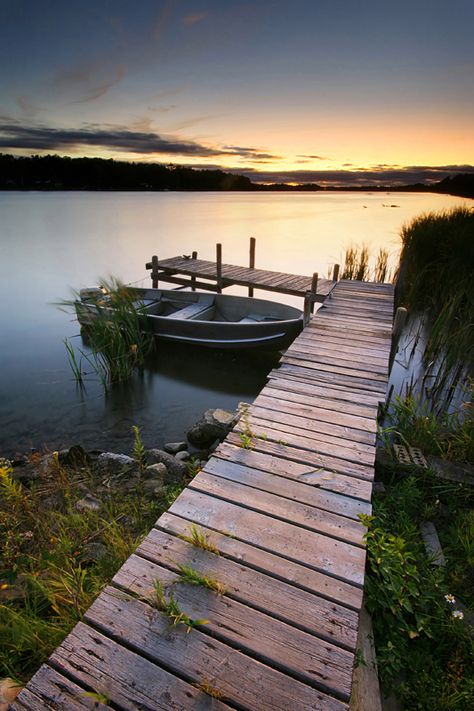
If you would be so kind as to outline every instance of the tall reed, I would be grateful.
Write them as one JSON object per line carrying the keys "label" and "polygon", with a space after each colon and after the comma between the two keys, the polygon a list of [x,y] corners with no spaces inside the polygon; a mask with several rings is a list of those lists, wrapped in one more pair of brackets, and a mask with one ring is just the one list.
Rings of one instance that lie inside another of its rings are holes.
{"label": "tall reed", "polygon": [[86,312],[89,306],[93,306],[93,313],[89,323],[83,327],[84,340],[91,350],[90,355],[79,348],[80,358],[77,357],[70,343],[66,341],[69,363],[77,380],[82,380],[82,362],[86,361],[104,384],[120,381],[128,378],[136,367],[143,366],[145,359],[154,346],[154,339],[148,329],[145,308],[142,302],[138,300],[135,293],[116,278],[99,280],[103,294],[89,296],[88,304],[84,304],[78,300],[62,302],[67,306],[74,305],[78,312]]}
{"label": "tall reed", "polygon": [[402,228],[401,235],[403,244],[400,259],[399,293],[401,301],[413,311],[422,314],[423,325],[428,329],[428,339],[424,357],[432,383],[432,395],[441,403],[449,400],[457,384],[469,375],[474,376],[474,287],[474,210],[467,207],[458,207],[446,211],[421,215]]}

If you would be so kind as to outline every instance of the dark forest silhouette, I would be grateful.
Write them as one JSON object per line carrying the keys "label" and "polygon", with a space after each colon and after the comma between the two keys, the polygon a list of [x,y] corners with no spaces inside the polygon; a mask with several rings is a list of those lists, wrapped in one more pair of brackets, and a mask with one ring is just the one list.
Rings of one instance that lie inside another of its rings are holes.
{"label": "dark forest silhouette", "polygon": [[247,177],[219,170],[204,170],[175,165],[166,165],[155,163],[139,163],[97,158],[73,158],[54,155],[21,157],[0,153],[0,190],[44,190],[157,191],[318,191],[327,189],[348,191],[401,191],[436,192],[474,198],[474,173],[459,174],[429,185],[419,183],[412,185],[332,186],[328,188],[313,183],[297,185],[275,184],[265,185],[254,183]]}

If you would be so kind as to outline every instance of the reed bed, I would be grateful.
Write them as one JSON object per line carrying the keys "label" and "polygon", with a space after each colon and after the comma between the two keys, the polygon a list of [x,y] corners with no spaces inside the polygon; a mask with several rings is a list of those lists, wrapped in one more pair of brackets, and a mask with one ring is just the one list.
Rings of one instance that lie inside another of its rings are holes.
{"label": "reed bed", "polygon": [[428,335],[424,356],[427,371],[425,380],[430,382],[431,398],[444,407],[449,403],[458,384],[474,376],[474,290],[473,286],[474,270],[474,210],[466,207],[460,207],[445,211],[422,215],[403,227],[401,234],[403,244],[400,259],[399,300],[412,311],[420,315],[422,326],[427,329]]}
{"label": "reed bed", "polygon": [[373,268],[370,267],[371,257],[367,245],[360,246],[352,245],[345,250],[344,265],[341,277],[343,279],[363,281],[373,281],[379,283],[391,282],[393,276],[388,267],[389,257],[388,249],[380,248],[378,253]]}
{"label": "reed bed", "polygon": [[[135,368],[143,366],[147,355],[151,352],[154,346],[154,338],[148,330],[144,305],[136,300],[136,296],[118,279],[113,278],[99,281],[103,294],[91,296],[89,302],[95,309],[95,315],[89,324],[82,329],[83,339],[90,349],[89,353],[80,348],[76,351],[69,340],[65,340],[69,363],[77,382],[83,382],[84,375],[95,373],[100,379],[103,385],[124,380],[130,377]],[[62,302],[62,306],[73,306],[79,310],[88,308],[76,299],[72,301]],[[90,367],[91,371],[83,370]]]}

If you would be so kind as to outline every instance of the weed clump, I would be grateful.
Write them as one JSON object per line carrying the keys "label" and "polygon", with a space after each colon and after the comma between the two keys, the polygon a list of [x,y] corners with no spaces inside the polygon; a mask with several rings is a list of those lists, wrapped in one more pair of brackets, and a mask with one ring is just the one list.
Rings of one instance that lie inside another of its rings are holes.
{"label": "weed clump", "polygon": [[74,307],[82,327],[84,341],[89,347],[90,353],[80,348],[76,351],[71,342],[65,339],[68,360],[76,380],[82,383],[88,372],[83,369],[88,368],[99,377],[104,387],[111,383],[121,381],[130,377],[135,368],[144,366],[145,358],[153,349],[155,341],[147,326],[146,311],[143,302],[139,300],[134,292],[115,277],[108,280],[100,279],[100,286],[96,293],[91,293],[85,302],[77,298],[72,301],[62,301],[61,307]]}
{"label": "weed clump", "polygon": [[201,586],[211,590],[220,595],[224,595],[227,591],[226,587],[216,579],[202,574],[197,570],[190,566],[182,565],[182,564],[178,566],[181,580],[189,584]]}
{"label": "weed clump", "polygon": [[202,549],[213,553],[219,556],[219,550],[209,540],[209,536],[207,536],[195,525],[191,525],[189,535],[184,534],[180,534],[179,538],[193,545]]}
{"label": "weed clump", "polygon": [[168,598],[166,597],[163,584],[157,578],[154,582],[155,597],[153,602],[158,609],[169,617],[173,626],[180,624],[185,625],[188,633],[195,628],[207,624],[209,620],[201,619],[192,619],[182,611],[172,592],[170,592]]}

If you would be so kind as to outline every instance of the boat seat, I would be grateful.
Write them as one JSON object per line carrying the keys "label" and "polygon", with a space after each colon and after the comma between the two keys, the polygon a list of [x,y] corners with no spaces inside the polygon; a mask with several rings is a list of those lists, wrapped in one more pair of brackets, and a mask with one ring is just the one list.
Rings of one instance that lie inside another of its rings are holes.
{"label": "boat seat", "polygon": [[239,323],[253,323],[260,322],[264,321],[266,317],[260,314],[248,314],[246,317],[239,320]]}
{"label": "boat seat", "polygon": [[168,319],[192,319],[196,317],[208,309],[214,302],[214,296],[209,296],[206,298],[202,298],[196,303],[191,304],[167,316]]}

